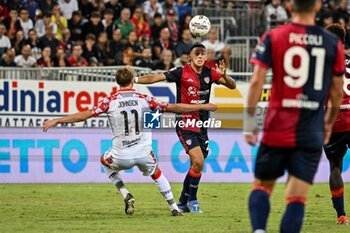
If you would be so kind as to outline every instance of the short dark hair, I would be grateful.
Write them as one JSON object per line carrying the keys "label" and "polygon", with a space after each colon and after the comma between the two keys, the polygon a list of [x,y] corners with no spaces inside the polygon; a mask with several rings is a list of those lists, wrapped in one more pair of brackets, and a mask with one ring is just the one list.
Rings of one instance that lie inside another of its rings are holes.
{"label": "short dark hair", "polygon": [[86,35],[85,40],[89,40],[90,39],[96,41],[96,36],[94,34],[90,33]]}
{"label": "short dark hair", "polygon": [[206,48],[203,44],[199,43],[196,43],[192,45],[189,51],[190,54],[192,50],[196,48],[202,48],[206,49]]}
{"label": "short dark hair", "polygon": [[292,6],[294,11],[297,12],[311,12],[313,9],[315,5],[318,0],[292,0]]}
{"label": "short dark hair", "polygon": [[104,15],[107,14],[109,14],[114,15],[114,11],[112,9],[108,8],[104,10]]}
{"label": "short dark hair", "polygon": [[46,11],[43,13],[43,17],[51,18],[52,16],[52,12],[50,11]]}
{"label": "short dark hair", "polygon": [[91,13],[90,18],[94,18],[92,17],[98,18],[96,17],[100,18],[101,16],[99,12],[97,11],[95,11]]}
{"label": "short dark hair", "polygon": [[117,70],[115,78],[117,83],[120,87],[124,87],[128,86],[132,82],[134,75],[134,73],[132,69],[128,67],[124,67],[126,68],[119,69]]}
{"label": "short dark hair", "polygon": [[326,29],[336,35],[340,39],[343,44],[345,43],[345,40],[346,30],[342,25],[338,23],[333,23],[335,24],[330,24],[330,25],[326,27]]}

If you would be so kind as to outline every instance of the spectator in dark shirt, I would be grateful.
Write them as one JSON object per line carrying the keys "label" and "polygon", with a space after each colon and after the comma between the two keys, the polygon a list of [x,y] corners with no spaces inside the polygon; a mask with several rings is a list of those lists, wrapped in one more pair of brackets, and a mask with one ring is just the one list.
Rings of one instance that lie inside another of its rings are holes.
{"label": "spectator in dark shirt", "polygon": [[54,4],[58,1],[54,0],[40,0],[39,5],[40,9],[43,11],[52,11]]}
{"label": "spectator in dark shirt", "polygon": [[108,54],[107,65],[115,65],[116,63],[116,57],[121,57],[121,54],[124,48],[124,46],[121,42],[121,33],[119,29],[115,29],[113,33],[113,37],[112,40],[110,40],[109,39],[107,48]]}
{"label": "spectator in dark shirt", "polygon": [[64,31],[63,29],[62,36],[62,40],[59,41],[59,44],[64,47],[66,52],[69,57],[70,55],[71,54],[74,42],[71,39],[71,33],[69,29],[65,29]]}
{"label": "spectator in dark shirt", "polygon": [[53,57],[53,62],[55,67],[65,67],[70,66],[70,65],[66,58],[66,54],[64,49],[63,46],[58,46],[56,50],[56,54],[54,58]]}
{"label": "spectator in dark shirt", "polygon": [[120,17],[120,13],[121,11],[123,6],[122,5],[118,0],[111,0],[105,4],[105,9],[111,9],[114,13],[113,19],[114,21],[118,19]]}
{"label": "spectator in dark shirt", "polygon": [[339,19],[343,18],[346,24],[350,23],[349,22],[349,15],[347,7],[348,7],[347,4],[347,0],[341,0],[339,4],[339,8],[335,11],[334,16],[336,22],[339,22]]}
{"label": "spectator in dark shirt", "polygon": [[151,28],[151,32],[153,41],[156,41],[158,38],[159,40],[160,32],[163,27],[162,15],[158,13],[157,12],[154,16],[153,26],[152,24]]}
{"label": "spectator in dark shirt", "polygon": [[78,3],[79,8],[82,13],[82,15],[86,20],[90,19],[90,16],[93,11],[94,11],[94,7],[92,3],[88,0],[79,0]]}
{"label": "spectator in dark shirt", "polygon": [[174,51],[174,47],[173,43],[170,38],[170,33],[168,28],[163,28],[161,31],[159,39],[155,41],[154,46],[154,54],[153,54],[155,59],[160,59],[160,55],[162,51],[166,49],[172,51]]}
{"label": "spectator in dark shirt", "polygon": [[100,33],[104,31],[104,27],[100,19],[100,13],[95,11],[96,12],[92,12],[91,15],[89,22],[86,23],[83,27],[82,38],[85,39],[86,35],[91,34],[95,35],[96,39]]}
{"label": "spectator in dark shirt", "polygon": [[15,9],[11,9],[9,13],[9,17],[4,20],[4,23],[6,27],[7,31],[7,36],[8,36],[10,40],[13,40],[15,38],[18,31],[22,30],[22,29],[21,25],[18,19],[18,13]]}
{"label": "spectator in dark shirt", "polygon": [[111,39],[113,34],[114,27],[113,14],[113,10],[111,9],[105,9],[104,14],[104,19],[102,21],[103,27],[104,25],[104,30],[107,34],[108,35],[108,39]]}
{"label": "spectator in dark shirt", "polygon": [[[43,37],[39,38],[39,46],[42,50],[46,47],[50,47],[51,49],[51,51],[55,51],[59,44],[59,42],[54,36],[53,29],[52,25],[48,26],[45,28],[46,33]],[[52,55],[53,57],[53,54]]]}
{"label": "spectator in dark shirt", "polygon": [[191,34],[189,29],[185,29],[182,33],[182,40],[178,42],[177,46],[176,47],[176,53],[177,57],[182,56],[180,55],[184,53],[184,51],[189,52],[192,45],[193,45],[192,34]]}
{"label": "spectator in dark shirt", "polygon": [[15,37],[12,41],[11,43],[13,46],[15,50],[16,54],[20,54],[25,43],[24,33],[23,30],[18,30],[16,33]]}
{"label": "spectator in dark shirt", "polygon": [[129,34],[128,39],[128,44],[127,42],[126,47],[130,47],[132,48],[134,53],[134,59],[142,57],[142,47],[138,40],[137,41],[137,36],[135,31],[131,31]]}
{"label": "spectator in dark shirt", "polygon": [[99,64],[102,65],[102,64],[107,65],[108,55],[108,37],[106,32],[101,32],[97,40],[97,43],[95,44],[97,55],[96,59],[97,59]]}
{"label": "spectator in dark shirt", "polygon": [[0,60],[0,66],[7,67],[15,67],[17,66],[15,62],[14,63],[14,59],[16,55],[15,50],[12,48],[8,48],[6,52]]}
{"label": "spectator in dark shirt", "polygon": [[31,46],[32,50],[32,55],[36,60],[40,59],[42,54],[42,50],[39,45],[39,39],[35,30],[34,29],[30,29],[28,33],[29,36],[27,40],[26,39],[26,44],[29,44]]}
{"label": "spectator in dark shirt", "polygon": [[98,57],[98,52],[96,46],[95,47],[96,42],[96,38],[94,34],[89,34],[86,36],[85,43],[83,45],[83,51],[82,56],[87,60],[85,61],[89,61],[91,57]]}
{"label": "spectator in dark shirt", "polygon": [[155,69],[160,70],[165,70],[167,71],[174,67],[174,65],[172,61],[172,51],[165,49],[164,49],[161,54],[161,60],[156,64]]}
{"label": "spectator in dark shirt", "polygon": [[83,25],[82,15],[80,11],[75,11],[72,13],[72,17],[68,22],[68,26],[71,33],[71,40],[74,42],[83,41],[82,37]]}
{"label": "spectator in dark shirt", "polygon": [[51,48],[49,47],[45,47],[42,52],[42,56],[41,57],[37,62],[38,66],[41,67],[53,67],[54,65],[53,59],[51,58],[52,56],[51,52]]}
{"label": "spectator in dark shirt", "polygon": [[153,70],[155,66],[154,63],[154,61],[152,59],[152,49],[151,47],[147,47],[143,49],[142,54],[142,58],[140,58],[135,61],[135,65],[139,67],[149,68]]}

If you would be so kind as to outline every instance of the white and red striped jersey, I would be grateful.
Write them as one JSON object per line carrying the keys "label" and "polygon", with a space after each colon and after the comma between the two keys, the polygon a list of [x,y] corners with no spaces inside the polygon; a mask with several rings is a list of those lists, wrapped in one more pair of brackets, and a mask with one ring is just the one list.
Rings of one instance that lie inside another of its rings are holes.
{"label": "white and red striped jersey", "polygon": [[163,102],[158,101],[152,97],[138,93],[133,89],[124,89],[118,91],[116,94],[105,98],[96,105],[91,110],[94,116],[97,117],[103,113],[106,113],[109,120],[110,127],[113,135],[112,141],[113,145],[111,151],[114,156],[125,159],[132,158],[137,158],[146,156],[152,151],[152,138],[151,129],[143,130],[143,118],[144,112],[149,111],[158,110],[162,112],[166,111],[168,104]]}

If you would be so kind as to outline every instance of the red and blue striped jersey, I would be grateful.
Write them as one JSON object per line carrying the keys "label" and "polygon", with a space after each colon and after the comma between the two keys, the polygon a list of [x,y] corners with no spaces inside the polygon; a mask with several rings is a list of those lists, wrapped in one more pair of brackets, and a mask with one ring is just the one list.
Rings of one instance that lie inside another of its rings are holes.
{"label": "red and blue striped jersey", "polygon": [[343,90],[344,96],[340,107],[340,111],[336,120],[333,127],[333,132],[339,132],[350,131],[350,56],[346,55],[345,63],[346,67],[346,71],[343,77],[344,82],[343,85]]}
{"label": "red and blue striped jersey", "polygon": [[265,118],[262,143],[270,146],[320,148],[323,144],[324,132],[324,121],[325,105],[333,75],[340,76],[345,73],[345,59],[343,46],[338,38],[334,35],[318,26],[309,26],[291,23],[276,28],[264,34],[260,42],[254,52],[251,59],[251,63],[257,65],[267,68],[272,68],[273,73],[270,99]]}

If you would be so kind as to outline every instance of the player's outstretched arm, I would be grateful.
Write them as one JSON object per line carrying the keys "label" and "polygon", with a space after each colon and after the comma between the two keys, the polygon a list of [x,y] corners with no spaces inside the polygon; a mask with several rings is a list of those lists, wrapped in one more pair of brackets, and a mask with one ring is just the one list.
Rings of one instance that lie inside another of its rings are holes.
{"label": "player's outstretched arm", "polygon": [[169,104],[167,108],[166,112],[180,113],[187,112],[192,112],[204,110],[205,111],[216,111],[217,107],[217,105],[210,103],[208,104]]}
{"label": "player's outstretched arm", "polygon": [[246,142],[251,145],[255,145],[257,143],[258,135],[258,131],[255,120],[255,108],[260,98],[263,86],[265,81],[267,70],[267,69],[258,65],[255,65],[254,68],[253,75],[251,79],[248,95],[247,103],[245,107],[245,115],[243,132],[245,137]]}
{"label": "player's outstretched arm", "polygon": [[150,74],[139,77],[134,77],[135,83],[144,84],[152,84],[157,82],[164,81],[166,80],[166,76],[162,73],[158,73],[160,74]]}
{"label": "player's outstretched arm", "polygon": [[43,125],[43,131],[46,132],[47,132],[48,129],[55,126],[59,124],[66,123],[72,123],[77,122],[84,121],[92,117],[93,117],[92,111],[90,110],[85,110],[87,111],[80,112],[64,117],[56,119],[49,120],[44,122]]}
{"label": "player's outstretched arm", "polygon": [[330,106],[327,110],[327,111],[325,115],[325,131],[324,144],[328,144],[331,134],[332,128],[338,114],[343,96],[343,89],[342,91],[343,85],[343,80],[341,76],[333,76],[331,84],[329,96],[330,96]]}
{"label": "player's outstretched arm", "polygon": [[234,89],[236,88],[236,84],[234,80],[228,75],[226,73],[226,65],[224,61],[222,59],[220,62],[219,60],[219,65],[220,66],[216,65],[216,71],[220,74],[222,78],[219,79],[218,82],[223,85],[230,89]]}

